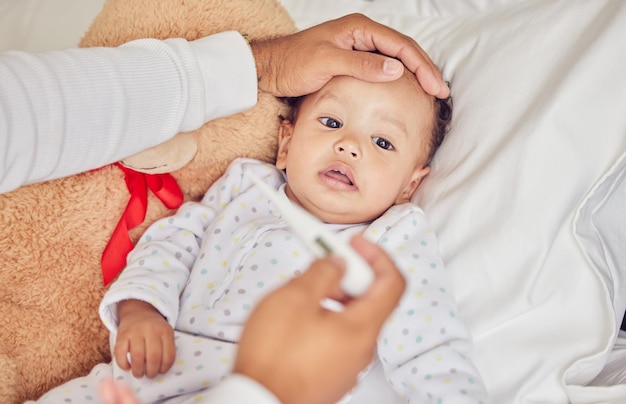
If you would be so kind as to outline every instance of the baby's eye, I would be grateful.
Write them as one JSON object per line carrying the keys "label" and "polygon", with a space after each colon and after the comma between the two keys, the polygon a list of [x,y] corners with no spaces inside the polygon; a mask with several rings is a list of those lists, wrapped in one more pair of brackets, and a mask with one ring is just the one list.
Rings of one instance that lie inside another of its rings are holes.
{"label": "baby's eye", "polygon": [[342,127],[342,123],[332,118],[328,117],[323,117],[318,120],[325,126],[334,129],[338,129]]}
{"label": "baby's eye", "polygon": [[388,150],[394,150],[394,146],[388,140],[381,137],[373,137],[372,139],[377,146],[383,149]]}

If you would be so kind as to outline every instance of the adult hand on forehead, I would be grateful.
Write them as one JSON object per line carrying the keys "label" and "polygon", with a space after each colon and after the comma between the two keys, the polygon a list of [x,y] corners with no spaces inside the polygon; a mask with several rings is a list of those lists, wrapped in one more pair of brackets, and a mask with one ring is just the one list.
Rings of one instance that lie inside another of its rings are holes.
{"label": "adult hand on forehead", "polygon": [[424,91],[439,98],[447,98],[451,92],[443,79],[440,71],[421,47],[411,38],[359,14],[351,14],[310,28],[288,36],[251,42],[251,46],[255,59],[260,90],[268,92],[276,96],[297,96],[309,94],[318,90],[333,77],[339,75],[347,75],[367,81],[378,82],[391,81],[399,78],[403,73],[403,64],[415,74]]}

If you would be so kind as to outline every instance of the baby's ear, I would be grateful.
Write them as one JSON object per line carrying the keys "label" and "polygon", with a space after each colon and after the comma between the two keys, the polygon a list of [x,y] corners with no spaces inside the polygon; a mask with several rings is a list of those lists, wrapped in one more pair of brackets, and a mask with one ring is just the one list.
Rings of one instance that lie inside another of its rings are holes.
{"label": "baby's ear", "polygon": [[398,197],[395,204],[405,203],[410,201],[413,195],[417,189],[422,180],[430,171],[430,166],[425,166],[420,168],[416,168],[413,172],[408,183]]}
{"label": "baby's ear", "polygon": [[288,120],[283,120],[279,129],[278,151],[276,161],[276,167],[281,170],[286,168],[286,163],[289,145],[291,138],[293,134],[293,124]]}

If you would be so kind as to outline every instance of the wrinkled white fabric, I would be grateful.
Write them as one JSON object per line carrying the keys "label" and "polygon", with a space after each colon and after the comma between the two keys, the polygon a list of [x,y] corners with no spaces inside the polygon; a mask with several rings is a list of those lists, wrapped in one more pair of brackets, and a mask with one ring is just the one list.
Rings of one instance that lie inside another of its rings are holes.
{"label": "wrinkled white fabric", "polygon": [[0,192],[7,192],[24,184],[56,178],[85,171],[109,164],[166,141],[179,132],[197,129],[207,121],[251,108],[257,100],[257,84],[254,60],[247,44],[240,34],[230,31],[189,42],[183,39],[144,39],[133,41],[116,48],[84,48],[32,53],[13,51],[0,54]]}

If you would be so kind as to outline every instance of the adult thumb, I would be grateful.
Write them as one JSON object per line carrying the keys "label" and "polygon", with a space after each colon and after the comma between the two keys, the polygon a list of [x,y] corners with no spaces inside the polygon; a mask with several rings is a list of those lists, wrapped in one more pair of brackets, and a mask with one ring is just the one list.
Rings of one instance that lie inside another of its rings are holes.
{"label": "adult thumb", "polygon": [[335,75],[348,75],[358,79],[370,82],[384,82],[396,80],[402,76],[404,69],[404,65],[399,60],[375,53],[363,51],[352,51],[346,51],[345,65],[341,66],[340,64],[335,65],[345,71],[336,73]]}
{"label": "adult thumb", "polygon": [[[344,71],[335,71],[333,75],[348,75],[365,81],[374,82],[384,82],[396,80],[401,77],[404,72],[405,66],[400,60],[380,54],[363,51],[341,51],[351,53],[342,60],[346,63],[342,66],[339,62],[336,67]],[[419,63],[414,68],[409,68],[415,75],[419,83],[426,93],[437,97],[443,99],[449,96],[450,92],[448,85],[444,83],[438,70],[434,70],[428,63]]]}
{"label": "adult thumb", "polygon": [[333,296],[339,289],[340,283],[345,271],[345,263],[343,259],[335,256],[328,257],[315,260],[307,270],[299,277],[292,279],[291,284],[305,286],[307,290],[313,298],[319,300]]}

